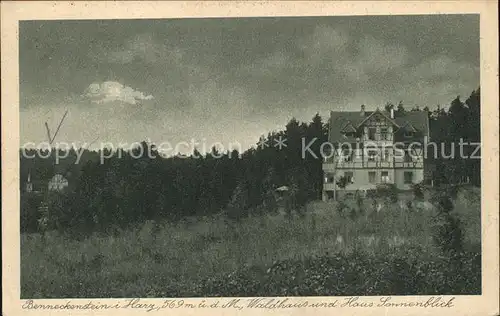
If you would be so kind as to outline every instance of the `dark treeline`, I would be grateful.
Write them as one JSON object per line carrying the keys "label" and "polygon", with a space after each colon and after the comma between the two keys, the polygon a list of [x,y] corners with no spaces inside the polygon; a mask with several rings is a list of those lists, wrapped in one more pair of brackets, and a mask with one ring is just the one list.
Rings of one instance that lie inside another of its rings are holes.
{"label": "dark treeline", "polygon": [[[428,158],[434,167],[433,178],[439,183],[454,183],[468,181],[477,186],[481,185],[481,150],[478,146],[481,141],[481,127],[480,88],[472,92],[465,102],[462,102],[459,97],[455,98],[451,103],[448,112],[441,108],[429,113],[430,119],[430,129],[432,141],[439,144],[445,144],[446,151],[439,153],[435,160],[430,154]],[[460,152],[460,141],[470,145],[463,145],[463,158]]]}
{"label": "dark treeline", "polygon": [[[138,159],[141,148],[116,153],[100,162],[101,153],[85,150],[79,163],[75,164],[77,153],[72,149],[65,158],[55,165],[55,151],[41,153],[51,157],[43,158],[34,150],[26,152],[35,158],[27,158],[21,155],[21,228],[24,232],[37,230],[38,219],[43,216],[48,217],[48,226],[53,229],[76,231],[89,231],[121,227],[149,219],[176,221],[187,216],[199,216],[223,213],[236,220],[249,214],[276,210],[275,188],[286,185],[293,199],[292,208],[299,208],[309,201],[320,198],[322,187],[322,159],[320,153],[320,145],[327,140],[327,125],[317,113],[308,124],[292,118],[284,130],[270,133],[264,137],[268,146],[252,148],[240,154],[236,151],[221,153],[215,148],[203,155],[196,150],[190,157],[161,157],[154,144],[141,142],[143,155]],[[448,111],[440,108],[429,112],[432,141],[450,143],[462,138],[471,142],[480,140],[480,92],[478,88],[463,104],[458,98],[453,101]],[[455,182],[462,175],[466,175],[476,184],[480,184],[480,160],[470,161],[459,159],[432,159],[428,161],[437,166],[432,176],[439,183]],[[35,189],[44,188],[54,173],[62,173],[69,181],[69,187],[64,193],[36,194],[25,192],[24,188],[29,173]],[[303,141],[307,145],[312,139],[317,139],[310,148],[318,157],[308,154],[303,159],[302,154]],[[44,201],[48,203],[48,214],[40,214],[39,207]],[[286,140],[286,146],[281,149],[274,146],[280,137]],[[400,103],[395,112],[407,111]]]}

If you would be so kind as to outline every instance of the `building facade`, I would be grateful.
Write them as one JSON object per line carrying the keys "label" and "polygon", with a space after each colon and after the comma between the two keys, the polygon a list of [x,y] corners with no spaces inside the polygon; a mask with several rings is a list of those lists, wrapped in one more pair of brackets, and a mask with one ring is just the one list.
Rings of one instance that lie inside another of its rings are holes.
{"label": "building facade", "polygon": [[61,192],[65,190],[68,186],[69,185],[68,181],[65,177],[60,174],[55,174],[49,182],[48,185],[48,190],[51,191],[56,191]]}
{"label": "building facade", "polygon": [[329,123],[329,133],[328,137],[331,150],[324,156],[323,169],[324,174],[323,193],[323,200],[335,199],[338,195],[349,193],[374,189],[381,184],[395,184],[399,190],[410,190],[414,184],[422,182],[424,178],[424,142],[429,140],[429,123],[426,111],[417,111],[398,113],[378,110],[368,112],[363,105],[360,111],[352,112],[331,112]]}

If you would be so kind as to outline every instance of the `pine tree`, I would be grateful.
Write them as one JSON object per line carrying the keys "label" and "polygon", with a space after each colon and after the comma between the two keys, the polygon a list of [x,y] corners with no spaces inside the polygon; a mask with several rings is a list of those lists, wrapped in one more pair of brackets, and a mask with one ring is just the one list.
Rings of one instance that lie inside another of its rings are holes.
{"label": "pine tree", "polygon": [[236,221],[240,221],[240,220],[248,215],[248,192],[247,188],[244,183],[240,182],[236,187],[233,192],[231,199],[227,207],[227,214],[226,212],[227,217],[231,219]]}
{"label": "pine tree", "polygon": [[265,210],[270,213],[276,213],[278,209],[277,208],[277,204],[275,195],[274,191],[275,187],[275,178],[276,176],[274,168],[270,167],[267,172],[266,176],[263,181],[262,187],[263,187],[264,202],[263,204]]}

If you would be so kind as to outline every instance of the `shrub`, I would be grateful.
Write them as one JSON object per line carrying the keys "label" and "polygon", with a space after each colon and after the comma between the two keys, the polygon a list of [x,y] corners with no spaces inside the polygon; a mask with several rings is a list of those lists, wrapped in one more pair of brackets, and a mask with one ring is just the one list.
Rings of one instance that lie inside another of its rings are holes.
{"label": "shrub", "polygon": [[[360,251],[342,255],[313,257],[301,260],[287,260],[277,261],[267,268],[244,268],[227,274],[221,277],[209,277],[182,295],[189,296],[202,296],[206,297],[217,296],[325,296],[380,295],[411,295],[460,294],[480,294],[481,263],[477,258],[477,254],[465,254],[461,257],[464,262],[462,267],[455,266],[451,269],[446,258],[427,259],[421,260],[418,256],[421,250],[413,250],[407,252],[390,254],[386,256],[371,255]],[[449,277],[452,273],[456,277]]]}
{"label": "shrub", "polygon": [[386,200],[392,203],[396,203],[398,200],[398,190],[395,184],[378,184],[376,188],[376,194],[377,196]]}
{"label": "shrub", "polygon": [[264,194],[263,209],[267,212],[271,214],[276,214],[278,211],[278,206],[274,192],[271,190],[267,190]]}
{"label": "shrub", "polygon": [[354,221],[358,216],[358,214],[354,208],[351,208],[349,214],[349,218]]}
{"label": "shrub", "polygon": [[457,215],[453,211],[454,207],[453,203],[447,193],[448,192],[437,192],[432,201],[436,204],[437,208],[436,224],[435,228],[434,239],[435,243],[441,248],[444,253],[454,255],[462,252],[464,248],[463,244],[464,240],[464,236],[461,222]]}
{"label": "shrub", "polygon": [[348,209],[347,203],[343,200],[340,200],[337,204],[336,209],[340,216],[344,216],[344,212],[347,208]]}
{"label": "shrub", "polygon": [[336,183],[339,188],[344,189],[350,184],[349,179],[345,176],[341,176]]}
{"label": "shrub", "polygon": [[355,195],[356,203],[358,210],[359,214],[363,214],[365,213],[364,204],[364,199],[360,191],[358,190]]}
{"label": "shrub", "polygon": [[231,199],[227,207],[226,213],[227,218],[235,221],[239,221],[243,218],[248,216],[248,191],[244,183],[239,183],[236,187],[234,191]]}
{"label": "shrub", "polygon": [[412,185],[412,189],[413,193],[415,199],[420,201],[424,199],[423,183],[419,183],[417,184]]}

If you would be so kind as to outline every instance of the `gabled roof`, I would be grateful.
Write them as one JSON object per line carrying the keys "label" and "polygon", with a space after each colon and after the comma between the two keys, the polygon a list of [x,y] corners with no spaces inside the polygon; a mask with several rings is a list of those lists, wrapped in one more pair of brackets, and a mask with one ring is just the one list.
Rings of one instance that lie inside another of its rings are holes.
{"label": "gabled roof", "polygon": [[371,118],[374,114],[379,113],[384,116],[387,120],[396,126],[399,127],[399,125],[391,118],[389,113],[385,111],[381,111],[377,108],[375,111],[371,112],[371,114],[366,116],[364,120],[363,120],[358,124],[358,128],[359,127]]}
{"label": "gabled roof", "polygon": [[422,136],[429,136],[429,124],[428,115],[426,111],[411,111],[403,113],[404,115],[394,117],[399,126],[404,126],[408,123],[410,123],[412,127],[422,134]]}
{"label": "gabled roof", "polygon": [[415,132],[419,131],[409,122],[405,122],[407,123],[405,125],[400,127],[398,130],[398,131],[411,132]]}
{"label": "gabled roof", "polygon": [[[345,137],[343,133],[345,132],[344,128],[348,126],[349,123],[357,127],[362,125],[368,117],[372,116],[376,111],[366,111],[364,116],[361,115],[360,111],[330,111],[329,132],[329,142],[355,142],[357,137]],[[392,120],[396,126],[402,127],[407,125],[409,123],[410,125],[424,136],[428,136],[429,130],[429,124],[427,112],[423,111],[411,111],[400,114],[395,111],[395,116]],[[390,119],[390,113],[383,111],[378,111],[386,117]]]}
{"label": "gabled roof", "polygon": [[[361,116],[359,111],[347,112],[331,111],[330,115],[330,119],[329,136],[330,141],[351,141],[349,140],[355,141],[355,137],[344,137],[343,133],[343,129],[346,125],[350,123],[356,127],[366,116]],[[368,114],[372,112],[365,112],[365,115],[370,115]]]}
{"label": "gabled roof", "polygon": [[357,132],[357,130],[350,121],[342,128],[342,132],[353,132],[353,133]]}

